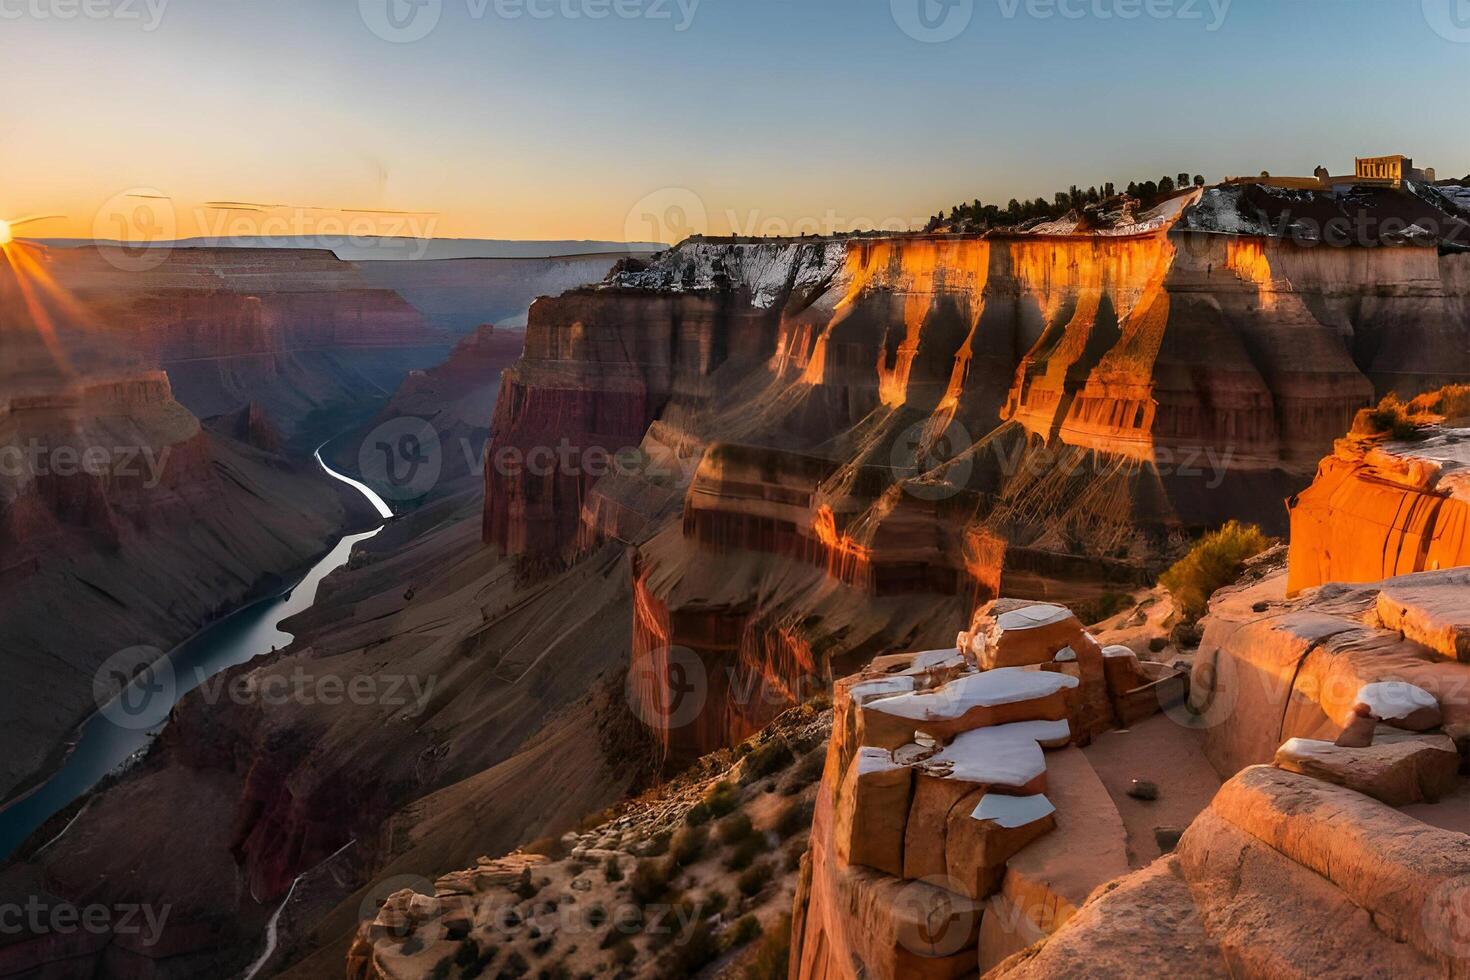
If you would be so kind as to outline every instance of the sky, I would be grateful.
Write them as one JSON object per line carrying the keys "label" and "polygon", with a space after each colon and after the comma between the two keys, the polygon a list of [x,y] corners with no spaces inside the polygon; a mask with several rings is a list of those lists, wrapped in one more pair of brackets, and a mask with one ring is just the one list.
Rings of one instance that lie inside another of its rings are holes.
{"label": "sky", "polygon": [[689,232],[783,233],[912,225],[960,200],[1047,196],[1062,188],[1174,175],[1309,174],[1317,164],[1348,172],[1355,156],[1403,152],[1446,176],[1470,173],[1463,108],[1470,85],[1470,2],[1447,0],[0,0],[0,65],[9,87],[0,104],[0,220],[56,215],[15,229],[31,237],[186,237],[203,234],[386,234],[514,239],[676,240]]}

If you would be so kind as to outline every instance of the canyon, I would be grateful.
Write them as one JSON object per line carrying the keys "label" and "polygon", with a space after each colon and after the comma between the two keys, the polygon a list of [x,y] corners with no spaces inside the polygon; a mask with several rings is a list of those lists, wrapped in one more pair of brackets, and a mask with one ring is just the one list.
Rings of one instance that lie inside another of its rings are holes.
{"label": "canyon", "polygon": [[[887,976],[933,961],[935,975],[1046,968],[1086,934],[1100,889],[1179,897],[1217,873],[1216,855],[1154,831],[1214,814],[1260,840],[1278,832],[1245,822],[1232,795],[1295,791],[1249,765],[1320,781],[1315,757],[1290,770],[1276,752],[1289,739],[1334,740],[1351,724],[1348,699],[1316,702],[1248,745],[1245,724],[1194,731],[1174,721],[1184,703],[1203,713],[1218,686],[1202,663],[1281,675],[1289,662],[1245,665],[1254,645],[1225,605],[1206,624],[1198,654],[1176,644],[1147,587],[1199,531],[1240,518],[1278,534],[1300,519],[1286,507],[1359,413],[1392,391],[1408,398],[1470,376],[1470,256],[1422,243],[1336,247],[1252,229],[1225,188],[1176,197],[1120,232],[689,241],[529,309],[522,353],[500,380],[500,328],[465,339],[445,365],[408,378],[373,424],[449,405],[435,427],[472,442],[489,430],[482,478],[473,465],[460,469],[324,585],[318,607],[291,623],[298,638],[229,676],[253,687],[296,673],[417,680],[422,700],[268,708],[184,699],[154,753],[78,812],[55,847],[23,851],[10,883],[44,882],[50,895],[115,901],[148,894],[175,898],[168,944],[106,953],[142,976],[244,968],[276,911],[281,937],[268,968],[284,976],[417,976],[430,957],[403,953],[403,933],[386,919],[374,926],[385,891],[435,893],[435,880],[458,868],[432,907],[402,894],[381,914],[434,923],[460,914],[482,877],[493,892],[539,862],[491,859],[739,746],[836,686],[826,775],[814,790],[811,848],[794,884],[793,976],[850,976],[853,955],[890,966]],[[864,682],[936,691],[1013,670],[1058,686],[1020,699],[1014,713],[978,711],[925,734],[921,725],[862,721]],[[1039,722],[1047,732],[1017,746],[1040,770],[1023,779],[953,778],[934,769],[943,743]],[[917,891],[970,911],[975,932],[938,960],[904,941],[898,898],[936,871],[966,886]],[[1305,629],[1327,615],[1349,620],[1378,601],[1287,597],[1285,573],[1236,614],[1273,632],[1257,605],[1300,602]],[[998,621],[1029,609],[1072,609],[1063,642],[1011,655]],[[185,806],[207,815],[210,829],[183,842],[170,834],[165,814]],[[1130,796],[1131,779],[1163,786],[1156,813]],[[1433,670],[1414,683],[1449,706]],[[1283,702],[1263,699],[1246,720],[1273,716]],[[1095,858],[1068,861],[1100,829]],[[1396,679],[1364,667],[1361,687]],[[1432,205],[1393,197],[1394,214]]]}

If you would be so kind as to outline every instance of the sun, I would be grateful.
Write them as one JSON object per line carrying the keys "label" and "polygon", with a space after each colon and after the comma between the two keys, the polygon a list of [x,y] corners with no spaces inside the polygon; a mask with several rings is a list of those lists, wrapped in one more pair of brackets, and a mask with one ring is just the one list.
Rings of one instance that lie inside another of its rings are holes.
{"label": "sun", "polygon": [[12,241],[12,235],[10,223],[4,220],[0,220],[0,246],[8,244]]}

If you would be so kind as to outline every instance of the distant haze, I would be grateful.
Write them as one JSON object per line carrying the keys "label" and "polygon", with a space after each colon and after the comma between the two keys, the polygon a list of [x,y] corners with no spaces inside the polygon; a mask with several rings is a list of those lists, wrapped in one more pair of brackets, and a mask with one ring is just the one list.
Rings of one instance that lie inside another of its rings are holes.
{"label": "distant haze", "polygon": [[[658,243],[626,243],[603,241],[507,241],[488,239],[432,239],[326,236],[295,236],[291,237],[194,238],[148,245],[154,248],[220,248],[310,249],[329,250],[345,261],[388,261],[474,259],[517,259],[654,252],[667,247]],[[120,243],[85,239],[39,239],[40,244],[61,248],[83,247],[96,244],[115,245]]]}

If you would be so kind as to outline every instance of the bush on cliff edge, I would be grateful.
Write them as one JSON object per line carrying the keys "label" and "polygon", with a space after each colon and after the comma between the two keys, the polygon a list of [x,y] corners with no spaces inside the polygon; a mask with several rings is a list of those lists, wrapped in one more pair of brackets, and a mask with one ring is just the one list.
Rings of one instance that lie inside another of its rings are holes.
{"label": "bush on cliff edge", "polygon": [[1181,616],[1190,621],[1197,620],[1207,612],[1209,599],[1217,590],[1238,580],[1245,562],[1267,550],[1272,542],[1258,527],[1231,521],[1219,530],[1202,538],[1186,556],[1163,575],[1159,581],[1172,595]]}

